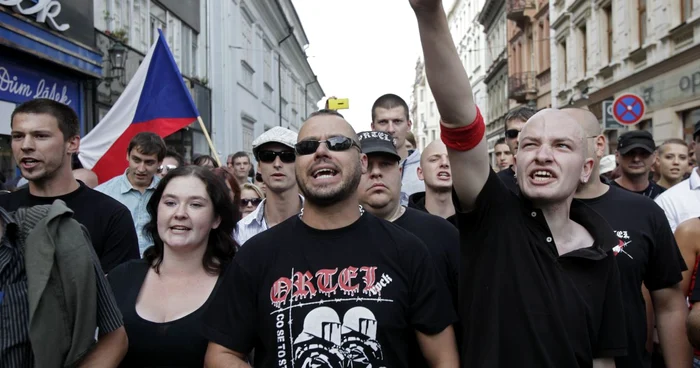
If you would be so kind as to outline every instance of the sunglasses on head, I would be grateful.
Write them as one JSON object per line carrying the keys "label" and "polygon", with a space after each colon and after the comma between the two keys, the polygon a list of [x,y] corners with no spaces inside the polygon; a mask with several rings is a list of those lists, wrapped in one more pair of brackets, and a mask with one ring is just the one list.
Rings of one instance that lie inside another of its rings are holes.
{"label": "sunglasses on head", "polygon": [[338,152],[347,150],[354,146],[360,149],[360,146],[355,141],[350,138],[342,136],[334,136],[336,137],[331,137],[326,140],[307,140],[299,142],[295,145],[295,150],[298,155],[307,155],[315,153],[322,143],[326,143],[329,150]]}
{"label": "sunglasses on head", "polygon": [[256,206],[260,204],[262,200],[261,198],[242,198],[240,201],[240,206],[244,207],[250,205],[248,204],[252,204],[254,206]]}
{"label": "sunglasses on head", "polygon": [[164,171],[168,171],[173,170],[177,168],[177,166],[173,165],[162,165],[158,167],[158,172],[161,173]]}
{"label": "sunglasses on head", "polygon": [[259,161],[266,163],[271,163],[275,161],[278,156],[283,163],[293,163],[295,160],[295,153],[292,151],[278,151],[262,150],[258,152],[258,157]]}
{"label": "sunglasses on head", "polygon": [[520,130],[514,129],[510,129],[505,131],[505,136],[510,139],[514,139],[517,138],[520,132]]}

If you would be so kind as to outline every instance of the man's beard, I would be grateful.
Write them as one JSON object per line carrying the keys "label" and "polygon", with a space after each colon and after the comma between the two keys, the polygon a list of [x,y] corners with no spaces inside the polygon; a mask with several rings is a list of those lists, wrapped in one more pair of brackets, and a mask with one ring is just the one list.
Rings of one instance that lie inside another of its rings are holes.
{"label": "man's beard", "polygon": [[361,180],[362,170],[359,164],[355,164],[351,171],[352,175],[345,182],[341,182],[340,186],[336,189],[328,190],[323,190],[315,192],[306,187],[304,182],[300,179],[301,175],[297,174],[297,184],[305,200],[319,207],[327,207],[343,201],[355,194]]}

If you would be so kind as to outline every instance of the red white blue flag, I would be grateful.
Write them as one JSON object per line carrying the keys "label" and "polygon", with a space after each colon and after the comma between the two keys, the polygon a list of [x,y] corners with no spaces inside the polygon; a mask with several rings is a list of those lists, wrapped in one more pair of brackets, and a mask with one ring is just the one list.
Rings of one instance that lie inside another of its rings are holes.
{"label": "red white blue flag", "polygon": [[106,115],[82,140],[80,146],[79,158],[84,167],[90,169],[96,173],[101,183],[124,173],[128,165],[127,150],[130,141],[137,133],[149,131],[165,137],[187,126],[197,119],[199,114],[191,95],[184,82],[180,71],[167,44],[163,32],[159,30],[158,38],[152,46],[135,74],[119,98]]}

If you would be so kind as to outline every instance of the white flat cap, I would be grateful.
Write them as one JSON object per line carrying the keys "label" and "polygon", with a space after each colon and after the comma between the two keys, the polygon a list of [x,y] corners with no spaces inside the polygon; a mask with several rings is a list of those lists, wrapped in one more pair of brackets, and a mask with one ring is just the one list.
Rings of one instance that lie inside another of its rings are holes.
{"label": "white flat cap", "polygon": [[277,126],[270,129],[259,136],[253,141],[252,146],[253,152],[257,157],[257,151],[259,147],[265,144],[270,143],[278,143],[294,149],[294,147],[297,142],[297,133],[285,128]]}

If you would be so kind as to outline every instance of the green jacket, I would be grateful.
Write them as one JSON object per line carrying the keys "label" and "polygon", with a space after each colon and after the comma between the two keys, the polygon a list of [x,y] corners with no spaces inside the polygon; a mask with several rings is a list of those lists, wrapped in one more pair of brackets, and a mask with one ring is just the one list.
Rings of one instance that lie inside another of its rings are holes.
{"label": "green jacket", "polygon": [[35,367],[47,368],[76,366],[95,344],[95,334],[97,326],[97,288],[91,241],[87,230],[72,217],[73,212],[59,199],[52,204],[19,209],[15,214],[20,230],[20,240],[23,245],[28,288],[29,314],[29,335],[35,360]]}

